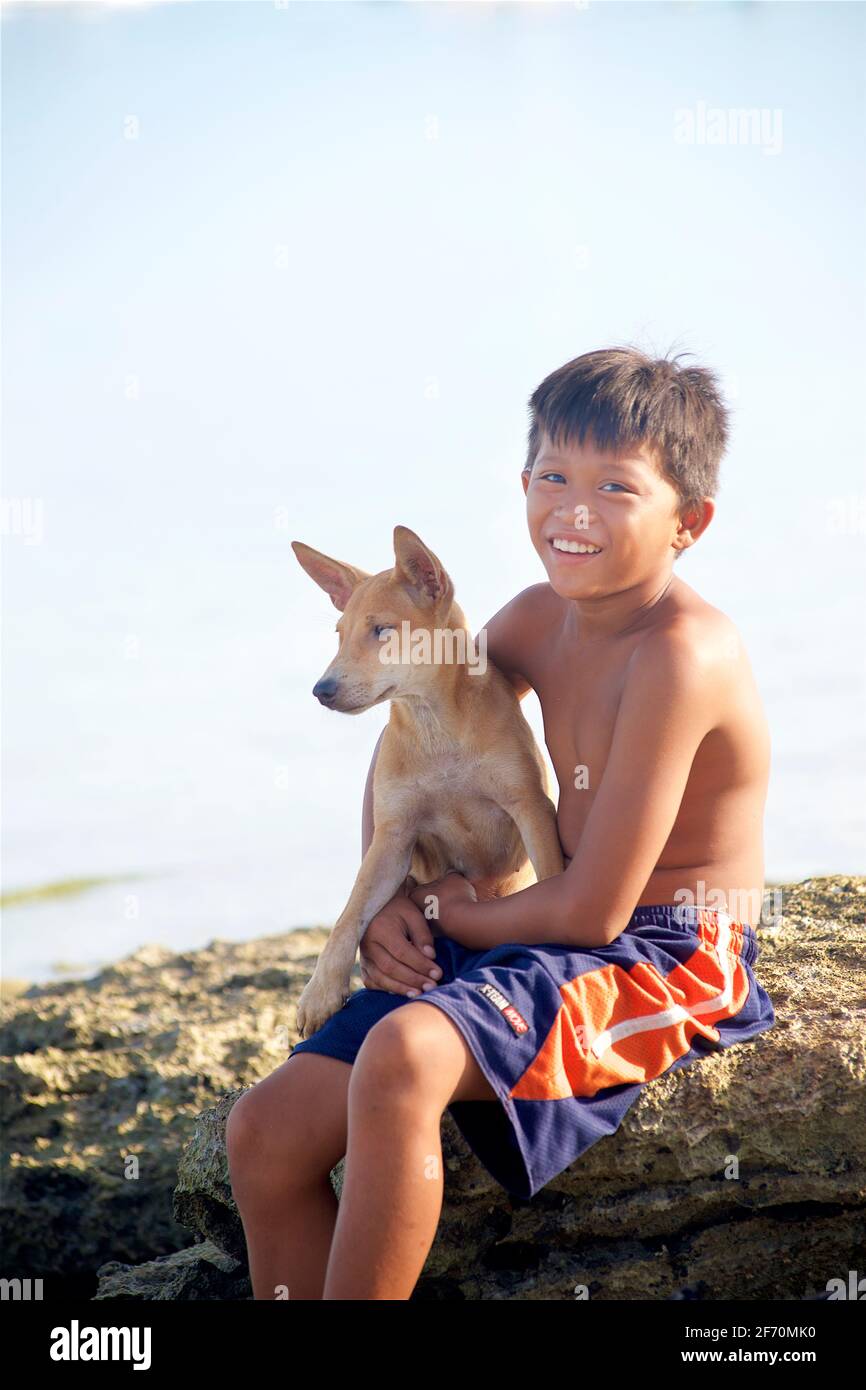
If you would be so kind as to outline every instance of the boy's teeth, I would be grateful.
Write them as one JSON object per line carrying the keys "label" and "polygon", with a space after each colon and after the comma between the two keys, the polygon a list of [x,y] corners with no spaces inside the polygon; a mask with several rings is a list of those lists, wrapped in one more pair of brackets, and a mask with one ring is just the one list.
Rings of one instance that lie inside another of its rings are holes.
{"label": "boy's teeth", "polygon": [[567,540],[559,538],[554,538],[552,543],[555,548],[573,553],[600,553],[600,548],[592,545],[586,545],[576,541]]}

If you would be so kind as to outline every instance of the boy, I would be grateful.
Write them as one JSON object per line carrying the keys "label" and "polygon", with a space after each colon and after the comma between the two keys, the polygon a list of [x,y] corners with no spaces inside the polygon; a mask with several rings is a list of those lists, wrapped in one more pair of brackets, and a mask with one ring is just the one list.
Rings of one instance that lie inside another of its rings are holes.
{"label": "boy", "polygon": [[[762,824],[769,769],[768,729],[746,655],[732,623],[673,574],[674,562],[701,536],[713,517],[719,465],[727,440],[727,414],[711,372],[621,348],[584,354],[549,376],[532,395],[528,456],[522,475],[530,535],[549,577],[509,602],[487,626],[487,654],[522,694],[535,689],[560,790],[557,818],[566,871],[501,899],[455,872],[432,884],[407,884],[367,927],[360,949],[364,988],[233,1107],[226,1132],[233,1190],[243,1219],[255,1298],[409,1299],[436,1233],[442,1201],[440,1118],[448,1107],[471,1147],[506,1190],[530,1198],[604,1134],[613,1132],[648,1080],[772,1027],[773,1005],[753,974],[764,882]],[[373,756],[364,802],[363,851],[372,839]],[[347,1160],[339,1207],[328,1177],[343,1154]]]}

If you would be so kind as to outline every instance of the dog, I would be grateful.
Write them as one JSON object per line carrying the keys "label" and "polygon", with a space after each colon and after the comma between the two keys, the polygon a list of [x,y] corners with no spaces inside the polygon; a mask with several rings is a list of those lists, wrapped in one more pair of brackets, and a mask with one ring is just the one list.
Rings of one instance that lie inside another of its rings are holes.
{"label": "dog", "polygon": [[327,708],[355,715],[389,700],[391,708],[374,771],[373,790],[374,833],[347,904],[333,929],[298,1003],[297,1024],[301,1037],[317,1030],[344,1004],[359,943],[367,926],[410,876],[424,884],[455,870],[470,878],[495,880],[490,896],[502,896],[564,871],[547,767],[509,679],[485,657],[480,658],[449,577],[438,558],[410,528],[398,525],[393,532],[395,566],[374,575],[329,557],[297,540],[291,545],[300,564],[340,611],[338,652],[311,692]]}

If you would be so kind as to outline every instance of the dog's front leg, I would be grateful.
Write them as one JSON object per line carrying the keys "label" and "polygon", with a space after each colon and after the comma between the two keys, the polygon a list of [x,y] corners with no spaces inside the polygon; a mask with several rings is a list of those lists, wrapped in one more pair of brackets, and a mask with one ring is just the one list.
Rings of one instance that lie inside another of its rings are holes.
{"label": "dog's front leg", "polygon": [[548,797],[540,793],[536,796],[521,795],[502,800],[500,804],[515,822],[539,882],[563,872],[564,867],[557,825],[555,808]]}
{"label": "dog's front leg", "polygon": [[404,827],[383,825],[375,830],[348,902],[332,931],[298,1003],[296,1024],[301,1037],[317,1031],[343,1004],[348,993],[351,972],[360,940],[368,924],[376,914],[394,895],[408,874],[414,847],[414,836],[408,839]]}

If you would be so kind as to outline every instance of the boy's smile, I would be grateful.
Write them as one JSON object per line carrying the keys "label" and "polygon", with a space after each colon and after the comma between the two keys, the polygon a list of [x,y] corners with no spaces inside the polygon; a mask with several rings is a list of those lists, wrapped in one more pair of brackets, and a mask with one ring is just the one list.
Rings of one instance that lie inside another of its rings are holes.
{"label": "boy's smile", "polygon": [[667,580],[676,551],[688,547],[709,521],[712,511],[699,518],[680,518],[681,502],[676,489],[656,462],[652,450],[643,444],[618,452],[598,449],[589,434],[582,445],[577,442],[555,446],[545,433],[531,471],[521,474],[527,501],[527,520],[532,541],[547,571],[551,585],[561,597],[578,600],[599,599]]}

